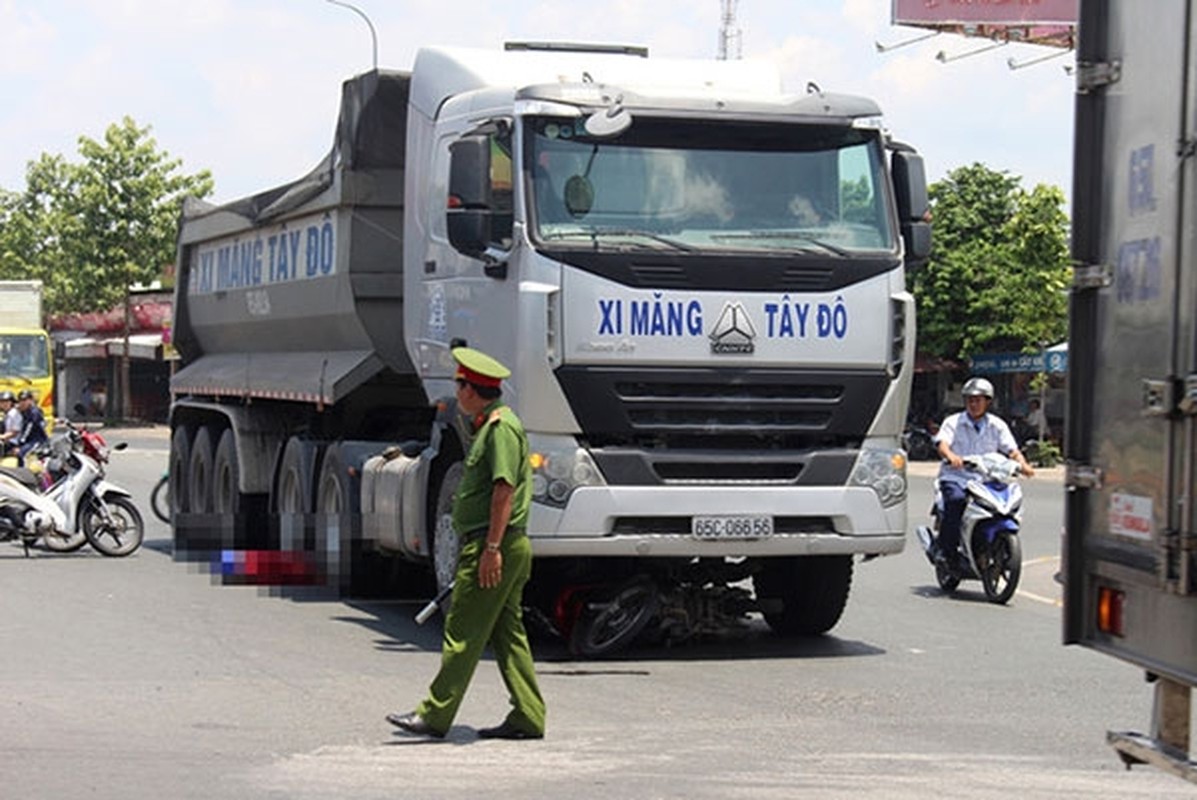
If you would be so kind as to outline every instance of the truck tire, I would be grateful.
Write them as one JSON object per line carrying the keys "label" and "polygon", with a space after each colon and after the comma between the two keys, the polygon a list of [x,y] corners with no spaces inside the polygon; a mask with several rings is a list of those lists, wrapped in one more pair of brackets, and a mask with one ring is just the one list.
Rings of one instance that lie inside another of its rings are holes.
{"label": "truck tire", "polygon": [[452,510],[453,500],[464,470],[463,462],[454,462],[446,471],[439,486],[436,505],[432,521],[433,529],[431,533],[434,570],[438,592],[448,586],[454,579],[461,542],[452,524]]}
{"label": "truck tire", "polygon": [[189,511],[187,471],[191,451],[189,430],[183,426],[177,426],[172,434],[169,461],[169,486],[168,495],[171,506],[170,511],[171,519],[176,518],[179,513]]}
{"label": "truck tire", "polygon": [[274,509],[281,514],[291,513],[296,514],[310,513],[313,509],[312,497],[313,483],[313,472],[312,465],[305,452],[307,446],[297,437],[290,437],[285,446],[280,460]]}
{"label": "truck tire", "polygon": [[210,513],[214,510],[213,499],[213,463],[214,459],[213,434],[210,426],[204,425],[199,428],[191,445],[191,451],[187,469],[188,485],[188,507],[192,513]]}
{"label": "truck tire", "polygon": [[236,515],[242,510],[242,497],[239,490],[239,471],[235,437],[232,429],[226,429],[221,435],[215,451],[212,473],[212,485],[213,511],[219,514]]}
{"label": "truck tire", "polygon": [[817,556],[767,559],[763,571],[754,576],[754,585],[758,599],[780,601],[781,611],[765,612],[765,619],[774,632],[783,636],[801,636],[822,634],[831,629],[838,621],[846,604],[850,589],[853,567],[852,556]]}

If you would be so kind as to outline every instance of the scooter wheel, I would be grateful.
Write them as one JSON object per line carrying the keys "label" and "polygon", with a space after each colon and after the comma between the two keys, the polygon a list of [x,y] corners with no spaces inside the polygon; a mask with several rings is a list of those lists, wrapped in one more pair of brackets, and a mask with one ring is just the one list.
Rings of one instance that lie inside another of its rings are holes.
{"label": "scooter wheel", "polygon": [[613,595],[603,594],[593,595],[587,599],[570,635],[569,648],[573,655],[591,658],[599,658],[610,655],[628,645],[641,633],[655,615],[659,604],[657,587],[650,578],[640,577],[620,586]]}
{"label": "scooter wheel", "polygon": [[107,517],[94,502],[88,504],[82,511],[84,532],[87,540],[95,549],[105,556],[116,557],[128,556],[139,548],[144,538],[144,521],[139,511],[131,501],[124,497],[108,497],[103,501],[107,508]]}
{"label": "scooter wheel", "polygon": [[958,587],[961,581],[960,577],[942,565],[937,564],[935,568],[937,582],[942,590],[949,593],[954,592]]}
{"label": "scooter wheel", "polygon": [[996,537],[991,547],[988,562],[981,568],[981,579],[986,596],[992,603],[1005,604],[1010,600],[1016,591],[1020,579],[1022,555],[1020,542],[1018,536],[1007,533]]}

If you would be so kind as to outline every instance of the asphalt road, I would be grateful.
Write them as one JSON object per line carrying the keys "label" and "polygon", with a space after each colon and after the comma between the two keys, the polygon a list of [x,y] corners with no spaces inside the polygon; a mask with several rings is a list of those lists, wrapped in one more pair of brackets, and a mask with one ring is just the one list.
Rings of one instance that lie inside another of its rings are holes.
{"label": "asphalt road", "polygon": [[[474,796],[537,798],[1060,798],[1192,798],[1189,784],[1147,769],[1126,772],[1103,741],[1107,727],[1144,729],[1150,710],[1150,691],[1135,669],[1087,651],[1061,647],[1056,563],[1062,506],[1060,477],[1048,475],[1027,482],[1024,589],[1007,608],[987,605],[976,583],[954,597],[943,597],[912,537],[906,553],[857,566],[851,603],[833,635],[800,642],[778,641],[755,619],[739,637],[668,649],[635,649],[616,662],[572,662],[558,644],[537,645],[538,669],[550,711],[548,738],[539,742],[478,741],[475,730],[502,719],[506,696],[493,664],[484,661],[448,740],[429,744],[393,735],[382,715],[416,703],[439,664],[439,630],[414,626],[416,603],[321,601],[278,597],[252,587],[220,587],[203,568],[172,561],[166,529],[148,512],[148,493],[165,466],[167,437],[160,431],[113,431],[133,446],[115,458],[110,476],[140,499],[149,527],[146,547],[126,560],[109,560],[85,550],[73,557],[42,553],[26,560],[17,546],[0,545],[0,798],[77,798],[454,798]],[[912,526],[930,501],[926,465],[912,469]]]}

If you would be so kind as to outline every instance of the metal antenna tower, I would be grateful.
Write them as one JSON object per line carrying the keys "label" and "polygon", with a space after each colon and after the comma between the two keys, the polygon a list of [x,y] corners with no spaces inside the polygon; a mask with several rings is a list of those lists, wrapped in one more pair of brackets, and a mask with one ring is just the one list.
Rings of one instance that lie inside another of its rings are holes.
{"label": "metal antenna tower", "polygon": [[741,31],[736,24],[736,16],[738,0],[721,0],[721,23],[719,37],[718,53],[717,57],[719,60],[738,59],[742,58],[741,43]]}

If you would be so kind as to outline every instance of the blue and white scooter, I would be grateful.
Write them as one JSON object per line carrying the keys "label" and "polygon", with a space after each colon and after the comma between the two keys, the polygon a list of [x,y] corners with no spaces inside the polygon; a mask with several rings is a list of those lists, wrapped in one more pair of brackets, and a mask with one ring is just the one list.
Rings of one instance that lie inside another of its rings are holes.
{"label": "blue and white scooter", "polygon": [[1019,463],[998,453],[963,457],[964,467],[976,475],[966,486],[967,502],[962,520],[959,557],[936,561],[937,540],[943,505],[937,482],[935,501],[932,510],[933,526],[917,526],[916,532],[925,553],[935,567],[938,584],[946,592],[953,592],[963,580],[981,580],[987,598],[993,603],[1007,603],[1017,589],[1021,571],[1021,547],[1018,535],[1021,524],[1022,489],[1016,479],[1021,471]]}

